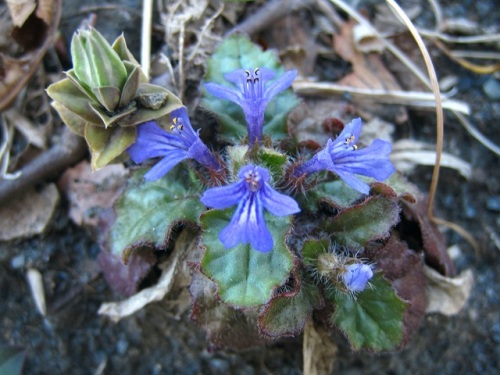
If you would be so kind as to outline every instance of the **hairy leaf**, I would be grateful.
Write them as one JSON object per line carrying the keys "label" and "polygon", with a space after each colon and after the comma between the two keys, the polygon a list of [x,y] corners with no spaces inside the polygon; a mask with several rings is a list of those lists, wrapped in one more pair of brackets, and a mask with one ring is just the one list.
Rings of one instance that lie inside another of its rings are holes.
{"label": "hairy leaf", "polygon": [[264,304],[270,300],[273,291],[276,287],[285,283],[293,269],[294,263],[293,257],[285,243],[285,238],[290,228],[290,217],[283,218],[265,214],[266,222],[274,241],[274,249],[266,254],[253,249],[249,244],[242,244],[230,249],[226,249],[219,239],[219,233],[229,222],[234,209],[223,210],[212,210],[204,213],[201,218],[203,231],[202,242],[206,249],[204,256],[201,263],[203,273],[212,279],[219,287],[219,297],[225,302],[232,305],[242,307],[256,306]]}
{"label": "hairy leaf", "polygon": [[263,334],[270,337],[293,336],[300,334],[311,317],[313,310],[322,304],[322,298],[318,289],[314,284],[306,283],[305,280],[301,280],[301,284],[297,293],[292,296],[285,295],[274,298],[270,301],[263,312],[259,315],[259,328]]}
{"label": "hairy leaf", "polygon": [[111,229],[110,238],[110,247],[113,254],[126,258],[130,251],[140,246],[149,245],[158,248],[163,248],[167,245],[172,227],[178,222],[189,222],[196,223],[200,214],[204,211],[205,207],[199,200],[200,188],[192,173],[178,165],[166,177],[152,182],[146,182],[143,178],[144,170],[137,171],[134,175],[130,184],[115,205],[117,218]]}
{"label": "hairy leaf", "polygon": [[323,229],[332,234],[337,242],[351,249],[361,249],[368,241],[387,237],[391,228],[399,222],[399,207],[396,201],[378,196],[380,197],[370,197],[362,203],[347,209],[338,214],[332,221],[328,221],[323,224]]}
{"label": "hairy leaf", "polygon": [[363,195],[356,190],[351,188],[341,179],[337,179],[337,180],[319,183],[309,194],[308,199],[309,205],[315,205],[310,209],[314,209],[317,204],[324,203],[336,209],[341,209],[349,207]]}
{"label": "hairy leaf", "polygon": [[191,315],[191,319],[201,326],[205,330],[207,337],[214,349],[227,348],[234,350],[243,350],[262,345],[266,342],[258,332],[257,325],[256,313],[253,309],[243,311],[235,309],[227,304],[221,302],[217,297],[217,285],[199,272],[195,272],[189,289],[194,303]]}
{"label": "hairy leaf", "polygon": [[393,350],[398,348],[404,336],[404,327],[403,322],[407,304],[399,298],[391,285],[378,273],[371,281],[373,288],[367,288],[355,298],[348,294],[331,292],[329,298],[335,305],[335,311],[331,318],[331,322],[339,327],[345,334],[355,350],[365,349],[375,351]]}

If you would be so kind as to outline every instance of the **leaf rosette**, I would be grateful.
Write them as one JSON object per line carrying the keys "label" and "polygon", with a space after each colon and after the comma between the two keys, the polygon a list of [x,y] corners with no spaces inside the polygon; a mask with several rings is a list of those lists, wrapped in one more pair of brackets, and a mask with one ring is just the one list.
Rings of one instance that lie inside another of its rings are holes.
{"label": "leaf rosette", "polygon": [[52,104],[64,122],[72,131],[86,139],[92,156],[92,168],[96,170],[112,162],[120,156],[136,139],[136,126],[147,121],[155,120],[182,106],[181,101],[169,91],[159,86],[148,84],[146,76],[128,48],[122,34],[111,46],[97,30],[91,28],[87,30],[80,30],[74,34],[71,45],[74,67],[66,73],[67,78],[48,86],[47,93],[53,100]]}

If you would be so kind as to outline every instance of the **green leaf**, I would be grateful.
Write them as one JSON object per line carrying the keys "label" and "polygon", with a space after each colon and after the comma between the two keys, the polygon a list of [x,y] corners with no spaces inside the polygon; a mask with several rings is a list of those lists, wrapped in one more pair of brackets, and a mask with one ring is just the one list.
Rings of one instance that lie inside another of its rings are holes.
{"label": "green leaf", "polygon": [[[142,102],[135,112],[125,119],[120,119],[119,124],[121,126],[134,126],[149,121],[158,119],[183,106],[183,105],[179,98],[169,91],[160,86],[148,84],[142,84],[138,87],[136,100],[140,99]],[[143,105],[147,103],[148,108]]]}
{"label": "green leaf", "polygon": [[242,244],[230,249],[226,249],[219,239],[219,233],[229,222],[235,209],[231,208],[223,211],[211,210],[203,214],[201,218],[203,232],[202,237],[202,243],[206,249],[201,264],[203,273],[212,279],[219,287],[219,296],[222,301],[235,306],[246,307],[262,305],[269,301],[275,288],[285,283],[294,267],[294,259],[285,243],[285,238],[290,228],[291,217],[281,218],[266,213],[265,218],[267,226],[271,233],[274,241],[274,249],[266,254],[253,249],[249,244]]}
{"label": "green leaf", "polygon": [[[278,78],[284,72],[274,51],[264,51],[244,36],[239,34],[233,34],[224,40],[213,55],[207,62],[207,73],[204,81],[216,83],[230,87],[234,87],[231,83],[225,80],[224,75],[237,69],[253,69],[259,67],[266,67],[275,70]],[[246,123],[243,112],[237,104],[217,98],[205,92],[202,105],[217,114],[221,125],[220,138],[235,144],[247,134]],[[268,104],[265,114],[265,120],[263,133],[270,135],[273,140],[283,139],[287,136],[286,117],[290,110],[296,106],[299,101],[291,91],[287,90],[281,93]]]}
{"label": "green leaf", "polygon": [[118,105],[120,98],[121,93],[119,89],[115,87],[111,86],[103,86],[92,89],[94,94],[98,99],[100,104],[110,112],[116,111],[115,110]]}
{"label": "green leaf", "polygon": [[92,102],[90,97],[79,89],[68,77],[51,85],[47,89],[47,93],[54,101],[59,103],[70,111],[73,112],[87,121],[96,124],[102,123],[99,117],[91,108],[90,103]]}
{"label": "green leaf", "polygon": [[345,293],[333,292],[327,297],[335,304],[335,311],[331,318],[331,322],[339,327],[345,334],[355,350],[365,349],[375,351],[395,350],[404,338],[404,329],[403,320],[405,311],[408,305],[398,297],[391,285],[379,273],[371,280],[372,288],[367,288],[355,297]]}
{"label": "green leaf", "polygon": [[84,119],[73,112],[69,110],[60,103],[55,101],[51,103],[52,106],[57,112],[62,120],[68,127],[72,131],[78,135],[84,138],[85,128],[88,122]]}
{"label": "green leaf", "polygon": [[139,86],[140,81],[141,69],[139,66],[135,66],[133,70],[130,72],[126,82],[122,90],[119,105],[120,108],[128,105],[132,101],[135,96]]}
{"label": "green leaf", "polygon": [[[128,48],[123,33],[113,42],[112,47],[113,49],[118,55],[126,67],[128,62],[135,66],[140,66],[139,62],[135,58]],[[148,82],[147,78],[141,70],[141,82],[144,83]],[[131,69],[127,68],[127,71],[131,71]]]}
{"label": "green leaf", "polygon": [[232,178],[236,178],[240,169],[245,165],[249,163],[247,155],[249,148],[247,145],[242,146],[228,146],[226,149],[228,154],[229,164],[228,162],[230,174],[234,177]]}
{"label": "green leaf", "polygon": [[86,52],[87,48],[86,44],[89,32],[85,30],[80,30],[73,34],[71,45],[71,53],[73,65],[73,70],[75,75],[80,83],[85,89],[86,91],[90,91],[90,82],[92,81],[91,68],[90,56],[88,56]]}
{"label": "green leaf", "polygon": [[0,374],[5,375],[19,375],[21,374],[24,361],[26,353],[24,349],[22,348],[0,345]]}
{"label": "green leaf", "polygon": [[303,245],[302,252],[303,261],[306,266],[316,266],[318,257],[322,254],[327,252],[330,245],[330,239],[314,240],[309,239],[305,241]]}
{"label": "green leaf", "polygon": [[398,203],[394,200],[383,197],[370,197],[362,203],[347,209],[338,214],[333,220],[324,222],[323,227],[326,231],[333,235],[336,242],[353,250],[359,249],[363,248],[368,241],[387,237],[391,228],[399,222],[399,208]]}
{"label": "green leaf", "polygon": [[353,203],[361,198],[362,194],[356,190],[351,188],[341,179],[337,179],[337,180],[319,183],[315,188],[311,190],[307,198],[311,209],[313,209],[321,202],[325,203],[335,208],[340,209],[350,207]]}
{"label": "green leaf", "polygon": [[106,128],[110,127],[114,125],[118,126],[118,123],[123,119],[128,120],[133,113],[137,111],[137,107],[133,103],[129,106],[119,111],[111,113],[107,111],[97,103],[91,103],[90,106],[93,111],[100,117],[100,121],[97,123],[93,123],[93,125],[97,125],[98,127],[102,127]]}
{"label": "green leaf", "polygon": [[85,138],[89,146],[91,154],[91,166],[94,171],[99,169],[106,165],[111,163],[117,158],[121,156],[129,146],[133,144],[136,138],[136,127],[130,127],[126,128],[118,127],[109,128],[107,129],[86,124],[85,133]]}
{"label": "green leaf", "polygon": [[129,185],[115,205],[117,218],[111,229],[110,238],[110,249],[113,254],[126,258],[130,251],[139,246],[149,245],[158,248],[163,248],[167,245],[172,227],[178,222],[189,222],[196,223],[200,214],[205,210],[205,206],[200,202],[200,186],[191,171],[178,165],[163,178],[152,182],[146,182],[143,177],[145,170],[140,170],[134,173]]}
{"label": "green leaf", "polygon": [[127,78],[127,71],[120,57],[103,36],[95,29],[91,27],[86,43],[86,50],[90,64],[93,81],[89,85],[94,88],[112,86],[121,91]]}
{"label": "green leaf", "polygon": [[302,280],[297,294],[293,296],[280,296],[271,300],[259,317],[259,327],[262,333],[268,337],[295,336],[300,334],[308,320],[311,318],[313,310],[322,304],[322,299],[319,290],[314,284],[308,283]]}
{"label": "green leaf", "polygon": [[263,133],[270,135],[273,140],[281,140],[288,137],[287,120],[288,115],[300,102],[300,101],[291,90],[286,90],[275,97],[268,105],[265,112],[265,119]]}
{"label": "green leaf", "polygon": [[273,149],[264,147],[260,147],[258,153],[258,158],[261,165],[268,169],[276,180],[280,178],[283,174],[283,169],[287,161],[287,155],[281,153]]}

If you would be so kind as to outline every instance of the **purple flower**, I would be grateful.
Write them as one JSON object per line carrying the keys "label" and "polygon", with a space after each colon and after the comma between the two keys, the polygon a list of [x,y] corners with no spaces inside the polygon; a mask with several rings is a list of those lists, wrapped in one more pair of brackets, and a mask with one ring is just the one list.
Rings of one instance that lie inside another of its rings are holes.
{"label": "purple flower", "polygon": [[226,79],[234,84],[237,88],[233,88],[213,83],[206,83],[205,87],[209,93],[219,98],[229,100],[239,105],[243,110],[247,124],[249,143],[251,147],[255,142],[260,142],[262,138],[262,130],[264,123],[264,115],[267,104],[274,96],[290,87],[297,73],[296,70],[287,71],[279,78],[273,82],[268,82],[274,78],[275,74],[271,69],[265,68],[257,68],[252,72],[249,70],[239,69],[225,75]]}
{"label": "purple flower", "polygon": [[325,148],[316,154],[313,158],[297,168],[293,174],[298,177],[305,173],[308,174],[324,170],[328,170],[335,173],[347,183],[352,188],[364,194],[368,194],[370,189],[367,183],[363,182],[355,176],[357,174],[372,177],[379,181],[387,179],[395,170],[388,157],[392,149],[391,143],[378,139],[374,140],[372,144],[367,147],[359,150],[356,145],[362,126],[361,118],[357,118],[346,125],[340,135],[333,141],[329,139]]}
{"label": "purple flower", "polygon": [[273,239],[266,225],[264,215],[264,208],[272,214],[278,216],[287,216],[301,211],[295,200],[274,190],[268,183],[270,176],[267,169],[249,164],[241,168],[239,173],[240,181],[226,186],[212,188],[207,190],[200,200],[207,206],[217,209],[225,209],[234,205],[238,205],[229,223],[219,234],[220,241],[229,249],[241,243],[250,243],[257,251],[267,252],[273,249]]}
{"label": "purple flower", "polygon": [[153,181],[162,177],[166,174],[176,165],[180,162],[186,159],[194,159],[208,168],[216,169],[220,166],[216,159],[199,137],[199,129],[196,133],[192,127],[185,108],[182,107],[171,112],[170,116],[172,120],[171,133],[159,127],[156,122],[150,121],[139,125],[137,129],[137,139],[135,143],[126,150],[135,163],[141,163],[150,158],[163,157],[151,170],[146,173],[144,177],[148,181]]}
{"label": "purple flower", "polygon": [[345,272],[342,273],[341,276],[343,282],[349,291],[354,293],[363,291],[369,281],[373,276],[373,271],[370,266],[365,264],[359,263],[347,265]]}

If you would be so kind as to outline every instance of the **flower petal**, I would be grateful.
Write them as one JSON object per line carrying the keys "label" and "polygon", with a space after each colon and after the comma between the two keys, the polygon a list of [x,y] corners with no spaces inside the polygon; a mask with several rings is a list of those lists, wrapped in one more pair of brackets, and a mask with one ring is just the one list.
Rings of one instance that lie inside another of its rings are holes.
{"label": "flower petal", "polygon": [[135,163],[140,163],[148,159],[167,155],[169,153],[174,150],[184,147],[182,142],[174,135],[169,133],[157,125],[156,122],[151,121],[140,125],[137,128],[137,137],[136,142],[127,149],[127,152]]}
{"label": "flower petal", "polygon": [[352,292],[360,292],[364,290],[366,286],[369,281],[373,276],[373,271],[369,265],[363,264],[352,264],[347,267],[346,271],[342,275],[342,279],[348,290]]}
{"label": "flower petal", "polygon": [[243,91],[244,85],[247,77],[247,73],[248,71],[244,69],[237,69],[235,70],[230,72],[226,74],[224,74],[224,78],[228,81],[232,83],[237,87],[239,91]]}
{"label": "flower petal", "polygon": [[273,239],[266,225],[264,217],[262,204],[257,194],[249,194],[245,199],[241,201],[230,222],[219,234],[219,239],[227,248],[231,248],[240,243],[250,243],[253,248],[262,252],[267,252],[273,249]]}
{"label": "flower petal", "polygon": [[279,193],[273,189],[270,185],[266,183],[262,189],[261,198],[263,206],[272,214],[276,216],[285,216],[293,214],[300,212],[300,209],[296,201],[292,198],[286,195]]}
{"label": "flower petal", "polygon": [[335,173],[349,186],[354,189],[364,194],[369,194],[370,190],[370,188],[368,184],[362,181],[352,173],[342,170],[337,169],[333,172]]}
{"label": "flower petal", "polygon": [[289,88],[296,76],[298,70],[291,70],[286,72],[274,82],[273,82],[265,88],[263,96],[269,100],[270,100],[279,93]]}
{"label": "flower petal", "polygon": [[336,173],[342,172],[358,174],[374,178],[379,181],[382,181],[389,177],[395,170],[395,168],[390,161],[388,157],[392,149],[391,143],[376,138],[371,145],[366,148],[347,153],[341,157],[333,161],[333,166],[332,171]]}
{"label": "flower petal", "polygon": [[208,207],[219,209],[224,209],[230,207],[239,203],[247,192],[246,188],[243,181],[241,181],[236,183],[220,187],[216,187],[206,190],[200,200],[204,204]]}
{"label": "flower petal", "polygon": [[240,92],[240,91],[221,85],[213,83],[207,83],[203,85],[207,91],[214,96],[221,99],[225,99],[230,101],[239,105],[244,101]]}
{"label": "flower petal", "polygon": [[145,174],[144,177],[146,181],[153,181],[158,179],[162,177],[170,171],[176,165],[180,162],[188,158],[186,151],[182,150],[171,150],[169,154],[162,159]]}

